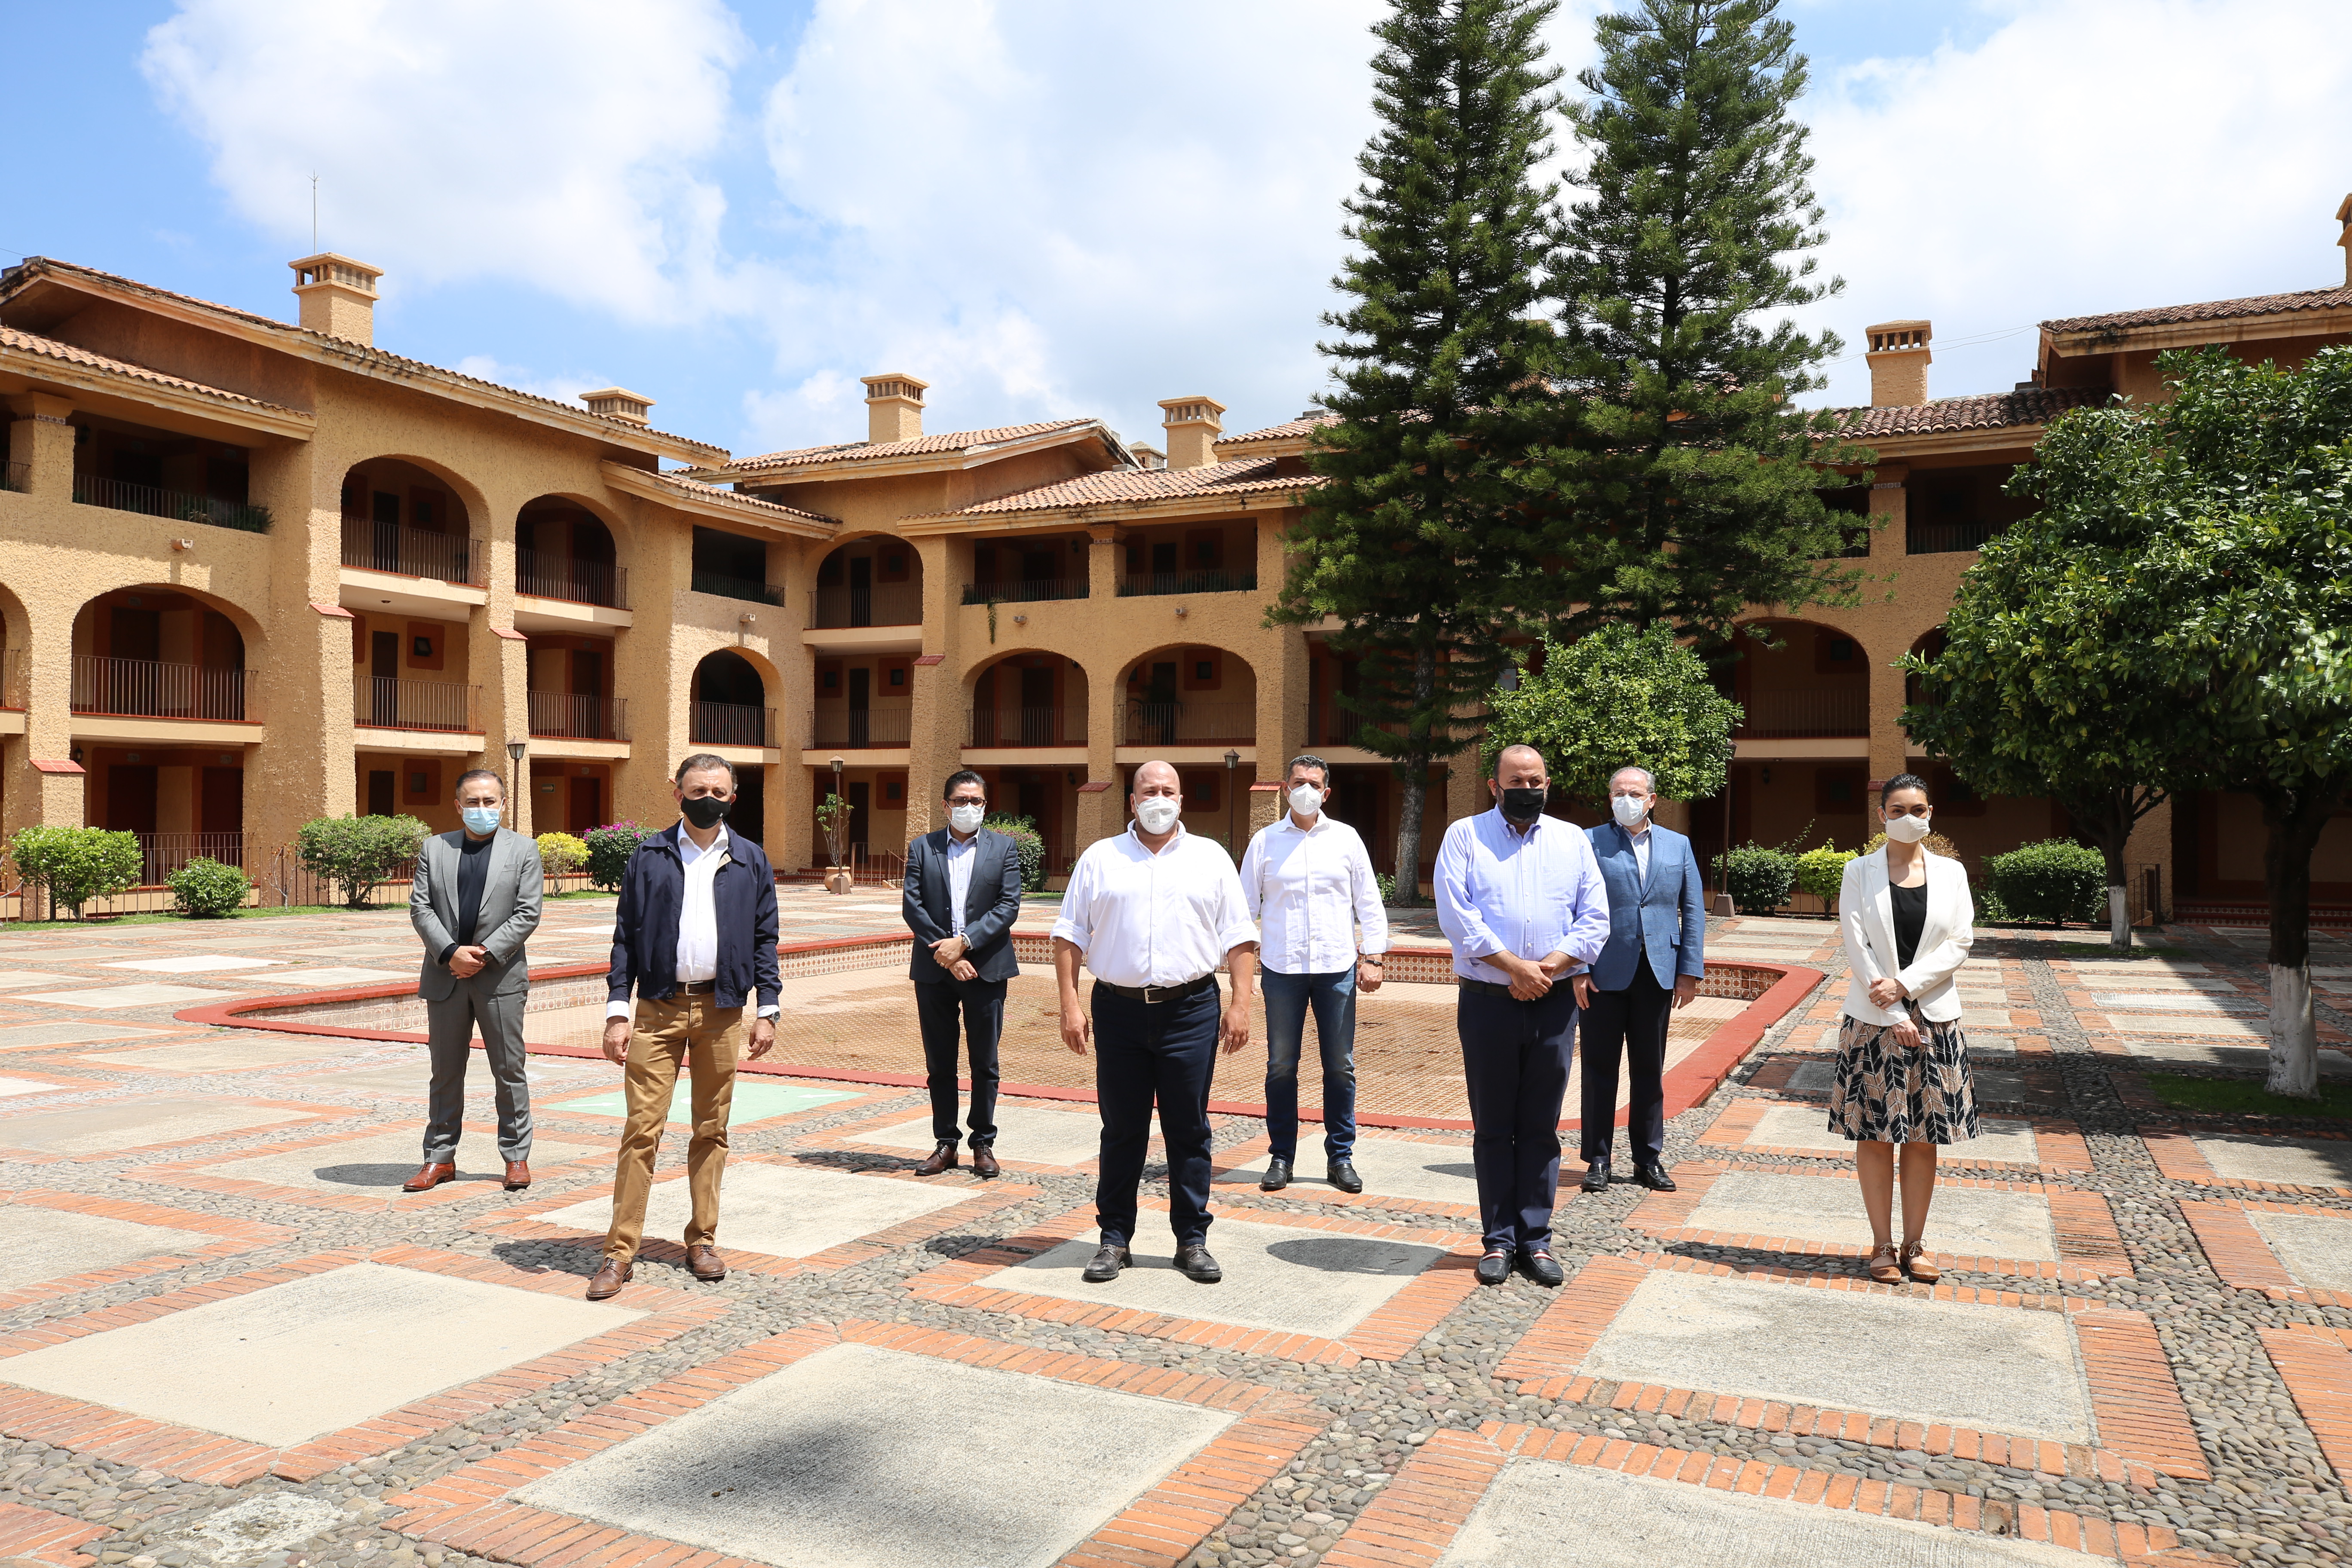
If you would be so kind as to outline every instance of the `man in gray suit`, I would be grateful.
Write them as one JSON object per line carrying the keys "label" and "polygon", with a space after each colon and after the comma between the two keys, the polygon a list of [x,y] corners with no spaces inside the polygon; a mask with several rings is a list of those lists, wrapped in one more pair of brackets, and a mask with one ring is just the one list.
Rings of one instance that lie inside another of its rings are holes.
{"label": "man in gray suit", "polygon": [[417,1194],[456,1178],[470,1042],[478,1024],[494,1080],[506,1191],[527,1188],[531,1130],[522,1026],[530,980],[523,945],[542,917],[543,869],[535,842],[500,826],[505,803],[502,781],[495,772],[476,768],[457,780],[456,801],[464,826],[458,831],[429,837],[421,846],[412,884],[411,921],[425,945],[419,992],[426,1003],[432,1082],[422,1167],[401,1190]]}
{"label": "man in gray suit", "polygon": [[923,836],[910,846],[904,875],[902,916],[916,937],[910,960],[934,1121],[935,1149],[915,1173],[939,1175],[958,1163],[958,1016],[970,1047],[971,1087],[970,1130],[973,1172],[984,1180],[998,1175],[993,1113],[1000,1074],[998,1050],[1007,983],[1019,973],[1010,933],[1021,910],[1022,877],[1017,847],[1009,837],[980,826],[986,813],[986,789],[980,773],[966,769],[947,779],[944,793],[950,826]]}

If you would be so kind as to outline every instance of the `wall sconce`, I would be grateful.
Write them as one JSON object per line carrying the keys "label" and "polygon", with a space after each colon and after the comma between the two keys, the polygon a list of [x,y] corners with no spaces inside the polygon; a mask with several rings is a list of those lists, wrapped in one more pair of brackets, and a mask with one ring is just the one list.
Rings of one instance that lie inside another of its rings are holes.
{"label": "wall sconce", "polygon": [[1025,626],[1028,618],[1024,613],[1013,617],[1013,624]]}
{"label": "wall sconce", "polygon": [[756,624],[757,618],[755,614],[746,612],[739,616],[739,624],[745,626],[751,626]]}
{"label": "wall sconce", "polygon": [[1771,768],[1767,764],[1760,769],[1760,783],[1769,785],[1771,782]]}
{"label": "wall sconce", "polygon": [[1174,613],[1177,617],[1185,617],[1188,614],[1188,607],[1181,605],[1174,607]]}
{"label": "wall sconce", "polygon": [[175,552],[189,552],[194,548],[195,541],[191,538],[174,538],[170,542],[171,549]]}

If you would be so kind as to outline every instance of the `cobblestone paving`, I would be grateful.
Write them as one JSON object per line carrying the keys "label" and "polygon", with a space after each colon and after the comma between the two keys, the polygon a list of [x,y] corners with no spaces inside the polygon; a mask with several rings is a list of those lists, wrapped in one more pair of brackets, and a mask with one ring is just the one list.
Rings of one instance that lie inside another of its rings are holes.
{"label": "cobblestone paving", "polygon": [[[2011,1292],[2002,1310],[2077,1306],[2147,1315],[2195,1450],[2168,1468],[2037,1458],[2024,1444],[1967,1457],[1935,1433],[1888,1421],[1800,1431],[1804,1423],[1709,1396],[1622,1405],[1616,1384],[1571,1393],[1522,1373],[1565,1301],[1521,1279],[1440,1301],[1430,1325],[1391,1355],[1286,1349],[1276,1336],[1195,1333],[1181,1320],[1108,1313],[1090,1319],[1029,1304],[1037,1297],[968,1303],[917,1278],[1050,1224],[1090,1201],[1092,1176],[1081,1167],[1011,1168],[996,1194],[1006,1201],[944,1210],[866,1245],[698,1286],[661,1253],[620,1299],[666,1323],[609,1353],[532,1362],[499,1395],[303,1478],[193,1479],[186,1456],[144,1458],[99,1422],[78,1426],[5,1383],[5,1359],[117,1310],[108,1322],[153,1316],[143,1306],[215,1288],[245,1290],[257,1271],[408,1248],[418,1267],[475,1271],[572,1297],[594,1263],[593,1248],[528,1217],[604,1191],[595,1161],[550,1173],[530,1194],[484,1184],[434,1201],[397,1200],[354,1176],[352,1192],[215,1191],[141,1173],[276,1148],[292,1137],[356,1136],[416,1126],[417,1098],[322,1076],[327,1069],[419,1066],[412,1047],[325,1041],[319,1055],[215,1072],[106,1063],[110,1052],[233,1037],[284,1046],[289,1037],[191,1029],[166,1005],[80,1008],[0,992],[0,1078],[32,1085],[0,1104],[0,1146],[6,1121],[146,1100],[257,1101],[347,1113],[290,1134],[283,1122],[159,1148],[55,1157],[20,1150],[5,1169],[2,1217],[100,1211],[131,1223],[198,1228],[190,1249],[0,1289],[0,1562],[184,1564],[469,1563],[415,1527],[417,1499],[640,1407],[646,1392],[790,1337],[911,1336],[973,1362],[1044,1373],[1056,1356],[1267,1393],[1303,1428],[1303,1446],[1271,1476],[1216,1504],[1216,1518],[1157,1561],[1201,1565],[1389,1561],[1382,1532],[1412,1534],[1433,1557],[1460,1521],[1416,1513],[1402,1526],[1381,1510],[1426,1473],[1439,1449],[1519,1429],[1591,1438],[1603,1456],[1670,1450],[1732,1461],[1725,1477],[1796,1471],[1798,1501],[1895,1505],[1907,1497],[1919,1518],[2098,1547],[2113,1560],[2338,1562],[2352,1554],[2345,1380],[2281,1371],[2352,1346],[2352,1310],[2323,1290],[2232,1286],[2182,1204],[2289,1204],[2352,1219],[2352,1186],[2284,1191],[2190,1178],[2152,1152],[2164,1133],[2199,1125],[2159,1107],[2146,1071],[2229,1072],[2131,1055],[2133,1021],[2072,999],[2129,988],[2106,977],[2094,952],[2028,932],[1987,933],[1971,1033],[1990,1070],[2014,1073],[1990,1113],[2042,1117],[2042,1168],[2009,1173],[2053,1193],[2095,1194],[2112,1214],[2122,1260],[2069,1277],[2021,1280],[2015,1269],[1953,1268],[1944,1297]],[[248,954],[276,966],[175,977],[215,993],[280,989],[270,976],[333,963],[404,970],[413,960],[397,917],[297,918],[0,938],[0,968],[48,994],[148,977],[110,964],[156,953]],[[1668,1128],[1667,1163],[1841,1173],[1838,1158],[1701,1142],[1727,1108],[1764,1100],[1818,1105],[1822,1097],[1774,1086],[1821,1056],[1843,989],[1829,926],[1801,921],[1717,922],[1717,942],[1752,945],[1833,972],[1729,1081]],[[1612,1268],[1723,1268],[1758,1279],[1855,1286],[1858,1260],[1749,1237],[1738,1246],[1662,1237],[1636,1188],[1563,1196],[1557,1243],[1570,1293]],[[898,1181],[915,1158],[845,1137],[919,1112],[921,1094],[887,1089],[736,1131],[739,1156],[793,1158]],[[1460,1269],[1475,1249],[1475,1222],[1458,1208],[1423,1202],[1330,1201],[1304,1183],[1278,1197],[1221,1188],[1219,1206],[1369,1234],[1389,1226],[1452,1234]],[[2139,973],[2187,973],[2260,994],[2260,946],[2242,932],[2177,931]],[[888,929],[883,900],[792,900],[806,934]],[[588,946],[610,907],[592,900],[551,906],[550,937]],[[549,1141],[611,1140],[610,1121],[543,1116]],[[484,1558],[562,1560],[548,1542],[477,1542]],[[97,1040],[10,1032],[54,1023],[153,1032]],[[2053,1166],[2051,1129],[2078,1131],[2087,1170]],[[1223,1118],[1220,1148],[1263,1136],[1261,1122]],[[2324,1138],[2342,1123],[2279,1124],[2256,1130]],[[2205,1038],[2244,1046],[2250,1035],[2223,1016]],[[2331,1045],[2344,1040],[2333,984],[2322,1013]],[[1018,1487],[1024,1458],[1008,1433],[1005,1485]],[[646,1560],[624,1541],[579,1561]],[[2315,962],[2345,966],[2352,956],[2331,940]],[[288,1378],[333,1377],[333,1366],[289,1366]],[[992,1197],[967,1172],[941,1179]],[[909,1440],[922,1440],[922,1412],[907,1412]]]}

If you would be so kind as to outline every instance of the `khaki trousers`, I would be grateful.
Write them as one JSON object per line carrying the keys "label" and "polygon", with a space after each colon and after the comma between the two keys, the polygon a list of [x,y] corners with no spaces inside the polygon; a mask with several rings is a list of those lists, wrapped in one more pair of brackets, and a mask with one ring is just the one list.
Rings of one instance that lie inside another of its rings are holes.
{"label": "khaki trousers", "polygon": [[743,1007],[718,1008],[707,994],[663,1000],[638,998],[625,1070],[626,1122],[620,1145],[605,1257],[630,1259],[638,1251],[656,1160],[668,1119],[679,1067],[690,1055],[692,1129],[687,1164],[692,1214],[683,1239],[686,1246],[710,1245],[715,1239],[720,1184],[729,1145],[729,1117],[737,1065],[743,1038]]}

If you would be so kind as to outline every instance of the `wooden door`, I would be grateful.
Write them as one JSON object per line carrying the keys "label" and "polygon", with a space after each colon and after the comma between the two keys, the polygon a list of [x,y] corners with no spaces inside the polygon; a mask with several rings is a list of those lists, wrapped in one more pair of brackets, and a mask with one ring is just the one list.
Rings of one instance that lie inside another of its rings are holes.
{"label": "wooden door", "polygon": [[393,727],[398,723],[397,684],[401,638],[399,633],[378,631],[371,635],[371,721],[377,726]]}
{"label": "wooden door", "polygon": [[845,784],[850,808],[848,845],[853,855],[864,850],[866,845],[869,827],[870,784],[863,782]]}
{"label": "wooden door", "polygon": [[602,780],[594,777],[574,777],[569,781],[569,795],[566,830],[576,837],[602,825]]}
{"label": "wooden door", "polygon": [[397,816],[394,771],[376,770],[369,772],[367,793],[367,815],[383,816]]}
{"label": "wooden door", "polygon": [[863,748],[868,745],[870,738],[870,706],[873,672],[870,668],[860,667],[848,670],[848,691],[847,700],[849,735],[847,745],[851,748]]}
{"label": "wooden door", "polygon": [[854,627],[873,626],[873,560],[869,557],[857,557],[849,561],[849,626]]}
{"label": "wooden door", "polygon": [[154,834],[157,823],[158,769],[152,765],[116,763],[108,767],[105,826],[109,830]]}
{"label": "wooden door", "polygon": [[[235,767],[207,766],[202,770],[202,791],[200,831],[208,836],[242,834],[243,769]],[[215,849],[215,858],[230,858]]]}

